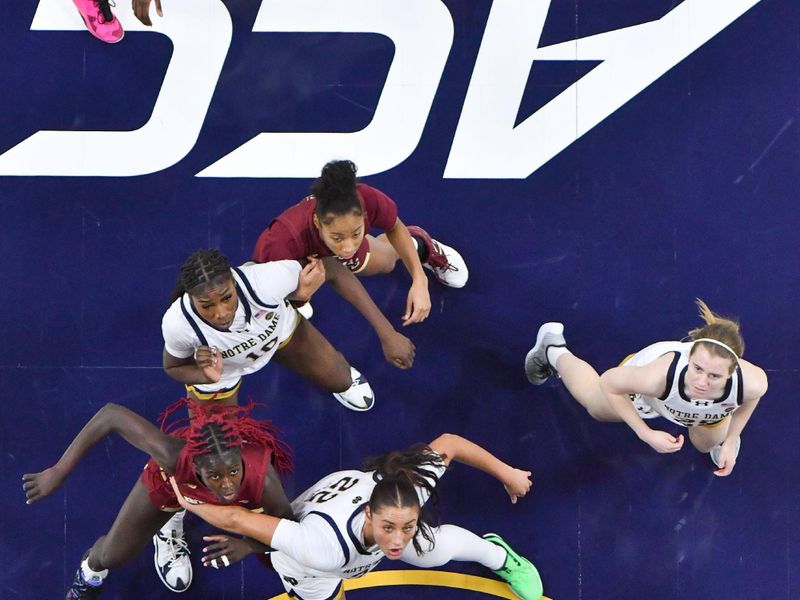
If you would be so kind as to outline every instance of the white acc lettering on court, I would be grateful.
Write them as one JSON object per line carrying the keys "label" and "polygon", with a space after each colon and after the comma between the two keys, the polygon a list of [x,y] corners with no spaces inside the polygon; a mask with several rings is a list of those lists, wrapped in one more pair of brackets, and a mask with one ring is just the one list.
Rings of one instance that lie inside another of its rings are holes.
{"label": "white acc lettering on court", "polygon": [[[539,41],[551,0],[494,0],[444,172],[444,178],[512,179],[526,178],[762,0],[685,0],[658,20],[539,48]],[[302,132],[277,133],[263,132],[199,172],[199,177],[317,177],[320,165],[334,157],[347,157],[358,163],[361,176],[389,170],[413,153],[420,141],[454,38],[452,17],[440,0],[263,0],[253,28],[254,33],[283,32],[377,33],[390,38],[396,50],[373,117],[364,130],[348,133]],[[151,31],[169,36],[175,49],[149,121],[135,131],[39,131],[0,156],[0,175],[133,176],[155,172],[172,166],[192,150],[204,120],[231,41],[231,19],[221,0],[170,0],[167,17],[154,19],[154,28],[146,28],[134,18],[129,2],[121,2],[114,11],[127,31]],[[521,123],[514,125],[531,68],[539,61],[603,61]],[[40,0],[31,29],[83,31],[84,25],[71,3],[60,0]]]}

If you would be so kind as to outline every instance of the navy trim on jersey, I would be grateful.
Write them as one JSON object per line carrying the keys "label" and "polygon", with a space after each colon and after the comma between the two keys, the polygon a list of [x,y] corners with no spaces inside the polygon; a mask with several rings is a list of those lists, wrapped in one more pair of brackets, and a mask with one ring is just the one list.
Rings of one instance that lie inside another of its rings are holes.
{"label": "navy trim on jersey", "polygon": [[188,295],[184,294],[179,301],[182,312],[184,316],[194,331],[199,340],[201,345],[208,346],[208,342],[200,329],[198,325],[189,313],[184,304],[184,299]]}
{"label": "navy trim on jersey", "polygon": [[357,551],[362,555],[371,556],[376,554],[365,549],[358,538],[352,530],[352,522],[364,509],[369,503],[365,502],[359,506],[347,520],[347,532],[349,537]]}
{"label": "navy trim on jersey", "polygon": [[[242,302],[240,300],[240,304],[243,304],[244,308],[245,316],[245,320],[246,324],[250,325],[252,315],[252,311],[248,301]],[[234,278],[234,282],[236,289],[238,297],[246,299],[237,281]]]}
{"label": "navy trim on jersey", "polygon": [[349,562],[350,558],[350,553],[346,543],[334,520],[327,514],[317,511],[312,511],[306,514],[311,515],[313,514],[321,516],[331,527],[334,531],[342,549],[345,557],[345,561],[343,566]]}
{"label": "navy trim on jersey", "polygon": [[[665,401],[668,397],[673,384],[675,372],[677,367],[678,361],[680,360],[681,354],[680,352],[675,352],[675,355],[671,363],[667,372],[666,381],[666,385],[664,393],[658,397],[660,400]],[[681,378],[681,387],[682,389],[683,383]]]}
{"label": "navy trim on jersey", "polygon": [[241,270],[237,267],[232,267],[232,270],[238,275],[248,292],[250,297],[254,303],[259,305],[264,308],[271,309],[277,309],[280,305],[271,305],[267,304],[261,300],[256,294],[251,284],[247,278]]}
{"label": "navy trim on jersey", "polygon": [[736,397],[737,406],[741,405],[743,401],[743,393],[744,389],[743,382],[743,378],[741,369],[737,367],[736,372],[738,385],[737,390],[737,399]]}

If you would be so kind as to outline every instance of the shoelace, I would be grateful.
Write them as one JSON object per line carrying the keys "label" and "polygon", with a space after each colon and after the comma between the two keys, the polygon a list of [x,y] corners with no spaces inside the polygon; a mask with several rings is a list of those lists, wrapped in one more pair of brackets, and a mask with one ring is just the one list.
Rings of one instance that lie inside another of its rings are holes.
{"label": "shoelace", "polygon": [[450,264],[444,253],[436,242],[433,242],[434,253],[431,253],[428,258],[427,263],[431,266],[440,270],[448,270],[457,271],[458,269]]}
{"label": "shoelace", "polygon": [[505,573],[510,574],[514,573],[515,569],[519,569],[524,564],[509,552],[506,550],[507,556],[506,562],[502,568],[501,571]]}
{"label": "shoelace", "polygon": [[109,22],[114,20],[114,16],[110,8],[116,6],[113,0],[97,0],[97,5],[103,18],[104,22]]}
{"label": "shoelace", "polygon": [[186,540],[182,537],[169,536],[163,540],[167,544],[168,552],[170,557],[166,566],[170,568],[174,567],[177,562],[188,554],[189,554],[188,544]]}

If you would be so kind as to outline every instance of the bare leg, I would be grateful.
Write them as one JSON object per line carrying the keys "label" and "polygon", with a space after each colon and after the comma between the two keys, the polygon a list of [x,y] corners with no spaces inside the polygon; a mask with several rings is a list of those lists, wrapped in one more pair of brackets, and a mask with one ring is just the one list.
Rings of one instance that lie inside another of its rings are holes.
{"label": "bare leg", "polygon": [[358,273],[359,276],[369,276],[378,274],[389,273],[394,269],[399,256],[385,234],[381,234],[376,238],[370,235],[366,235],[369,245],[369,260],[365,268]]}
{"label": "bare leg", "polygon": [[138,479],[121,508],[111,528],[106,535],[100,537],[91,548],[88,560],[89,567],[93,570],[98,571],[123,565],[138,554],[149,543],[153,536],[170,517],[171,513],[161,511],[151,504],[146,487]]}
{"label": "bare leg", "polygon": [[554,366],[568,391],[587,411],[596,420],[604,422],[618,422],[622,421],[608,402],[600,386],[600,377],[596,370],[585,361],[570,353],[561,355]]}
{"label": "bare leg", "polygon": [[274,357],[277,362],[291,369],[316,385],[330,392],[343,392],[349,389],[353,381],[350,374],[350,366],[347,361],[313,325],[306,320],[302,318],[288,344],[276,352]]}
{"label": "bare leg", "polygon": [[727,435],[730,424],[730,418],[726,418],[724,422],[715,427],[711,427],[693,426],[688,428],[689,439],[697,450],[703,453],[707,453],[715,446],[724,441]]}

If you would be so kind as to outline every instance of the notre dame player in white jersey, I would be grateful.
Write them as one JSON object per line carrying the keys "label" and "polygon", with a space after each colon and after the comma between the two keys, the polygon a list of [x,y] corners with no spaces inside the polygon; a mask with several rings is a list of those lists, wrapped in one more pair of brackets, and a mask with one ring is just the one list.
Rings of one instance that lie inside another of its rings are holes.
{"label": "notre dame player in white jersey", "polygon": [[[299,315],[289,300],[306,301],[325,280],[325,268],[320,260],[310,259],[306,265],[288,260],[232,267],[226,257],[216,249],[195,251],[183,264],[171,305],[161,321],[164,340],[163,363],[166,373],[186,386],[188,394],[197,400],[236,405],[241,378],[266,366],[273,358],[334,395],[337,400],[352,411],[368,411],[374,403],[374,395],[369,384],[323,336],[313,325]],[[164,585],[176,593],[185,590],[192,581],[192,569],[187,546],[184,538],[181,511],[166,523],[154,538],[156,569]]]}
{"label": "notre dame player in white jersey", "polygon": [[703,301],[698,299],[697,304],[704,325],[690,331],[686,342],[660,342],[649,346],[626,358],[621,365],[600,375],[589,364],[572,354],[566,347],[562,323],[545,323],[539,330],[535,344],[526,357],[525,366],[527,377],[535,385],[542,384],[553,372],[558,375],[574,398],[598,421],[626,422],[640,439],[659,452],[675,452],[682,448],[684,437],[648,427],[643,419],[662,417],[687,428],[690,441],[700,452],[709,453],[716,467],[715,475],[726,476],[732,472],[738,456],[743,430],[768,386],[764,370],[743,359],[744,342],[736,321],[722,317],[711,311]]}
{"label": "notre dame player in white jersey", "polygon": [[[502,482],[513,503],[531,490],[530,472],[512,468],[479,446],[459,436],[445,433],[428,445],[419,444],[399,452],[392,452],[367,461],[363,470],[340,471],[325,477],[300,495],[291,505],[298,522],[242,510],[232,506],[218,507],[207,504],[191,504],[179,497],[182,505],[216,527],[260,541],[273,547],[272,562],[290,596],[309,600],[330,600],[343,598],[342,580],[362,576],[377,566],[382,559],[399,560],[423,568],[438,567],[451,560],[479,562],[505,580],[516,595],[526,600],[539,600],[542,594],[541,580],[535,566],[518,554],[497,534],[485,534],[483,538],[455,525],[432,526],[422,505],[438,503],[436,484],[452,460],[459,461],[489,473]],[[222,535],[206,537],[213,543],[207,547],[204,562],[213,566],[226,565],[228,552],[238,552],[236,545],[244,542]]]}
{"label": "notre dame player in white jersey", "polygon": [[350,410],[365,411],[373,405],[374,396],[368,383],[320,333],[314,326],[300,316],[288,300],[306,301],[325,280],[325,268],[320,260],[312,259],[302,269],[299,262],[288,260],[231,267],[226,257],[215,249],[195,251],[183,265],[172,303],[162,321],[164,344],[163,364],[167,374],[186,385],[190,395],[198,399],[236,403],[241,377],[261,369],[273,358],[331,393]]}

